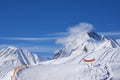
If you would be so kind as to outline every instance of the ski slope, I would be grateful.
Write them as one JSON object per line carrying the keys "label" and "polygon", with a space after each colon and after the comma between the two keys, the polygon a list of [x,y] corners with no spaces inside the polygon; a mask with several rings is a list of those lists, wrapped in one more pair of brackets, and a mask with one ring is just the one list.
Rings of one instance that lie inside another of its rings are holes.
{"label": "ski slope", "polygon": [[119,77],[120,71],[120,50],[119,39],[115,40],[113,40],[107,37],[103,36],[100,35],[92,31],[88,32],[89,31],[85,32],[84,32],[78,35],[71,41],[70,41],[61,49],[55,55],[52,60],[51,60],[40,62],[38,56],[30,53],[29,51],[25,51],[14,47],[9,47],[0,51],[0,80],[10,80],[10,78],[13,73],[13,71],[14,67],[19,65],[20,64],[22,65],[29,64],[29,67],[25,69],[20,70],[16,75],[15,80],[120,80],[120,75]]}
{"label": "ski slope", "polygon": [[[51,60],[42,62],[41,61],[39,65],[31,66],[27,69],[23,71],[17,76],[17,80],[30,80],[28,79],[37,80],[120,80],[120,75],[119,77],[120,71],[120,47],[118,41],[113,40],[108,38],[104,36],[98,35],[97,33],[93,32],[84,32],[76,37],[73,41],[68,42],[58,53],[56,53],[53,59],[54,60]],[[84,60],[90,60],[92,61],[88,62],[85,62]],[[90,59],[95,59],[93,60]]]}
{"label": "ski slope", "polygon": [[118,63],[114,63],[110,62],[112,63],[104,63],[100,64],[96,63],[92,64],[56,64],[44,65],[30,66],[28,69],[24,70],[19,74],[18,73],[17,80],[31,80],[29,79],[34,80],[119,80],[120,78],[119,74],[120,72],[120,64]]}

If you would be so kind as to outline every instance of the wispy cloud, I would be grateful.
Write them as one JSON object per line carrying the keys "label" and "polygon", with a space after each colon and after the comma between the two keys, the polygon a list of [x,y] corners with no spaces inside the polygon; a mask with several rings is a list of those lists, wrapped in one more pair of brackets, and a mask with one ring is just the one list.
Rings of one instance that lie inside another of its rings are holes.
{"label": "wispy cloud", "polygon": [[[64,45],[70,41],[74,40],[80,33],[94,30],[94,26],[92,24],[86,23],[81,23],[79,24],[74,26],[70,28],[68,28],[68,32],[64,32],[56,33],[54,35],[58,36],[62,35],[63,36],[61,39],[61,37],[57,39],[57,41],[56,42]],[[112,38],[120,38],[120,37],[117,36],[120,36],[120,32],[97,32],[98,34],[108,36]],[[52,35],[53,35],[54,34],[52,34]]]}
{"label": "wispy cloud", "polygon": [[[54,46],[50,47],[52,46],[34,46],[36,45],[32,46],[24,46],[16,45],[15,47],[23,49],[28,50],[31,52],[41,52],[39,53],[48,52],[46,53],[50,52],[53,53],[60,48]],[[12,46],[14,45],[1,44],[0,47],[0,49],[7,48],[8,46]]]}
{"label": "wispy cloud", "polygon": [[[48,43],[47,46],[45,42],[44,42],[46,46],[38,46],[42,44],[40,43],[36,44],[32,43],[34,44],[30,43],[26,43],[26,42],[24,44],[24,41],[29,41],[35,42],[38,41],[36,42],[40,41],[38,42],[44,41],[49,42],[47,41],[53,40],[55,40],[51,42],[53,42],[53,44],[55,43],[56,40],[56,43],[59,43],[64,45],[70,41],[71,41],[77,37],[78,37],[78,35],[84,31],[88,31],[93,30],[93,25],[88,23],[81,23],[79,24],[74,26],[67,29],[69,31],[65,32],[61,32],[48,34],[43,37],[33,38],[35,37],[27,37],[29,38],[23,37],[0,37],[0,40],[12,40],[14,41],[15,39],[16,43],[12,43],[16,45],[14,46],[21,48],[26,49],[32,52],[54,52],[60,48],[55,47],[57,46],[55,45],[53,45],[52,44],[52,48]],[[120,32],[97,32],[100,34],[108,36],[120,36]],[[0,49],[4,48],[5,47],[9,46],[9,43],[8,45],[4,44],[2,44],[1,46],[0,44]],[[24,45],[20,46],[21,43]],[[31,44],[30,46],[28,45]],[[20,44],[18,44],[19,42]],[[51,45],[52,43],[50,43]],[[44,45],[43,43],[42,45]]]}
{"label": "wispy cloud", "polygon": [[99,34],[111,36],[120,36],[120,32],[98,32]]}
{"label": "wispy cloud", "polygon": [[[8,46],[14,46],[20,48],[25,49],[31,52],[34,52],[38,53],[36,52],[43,53],[53,53],[60,48],[56,46],[55,43],[55,42],[58,37],[50,37],[36,38],[28,38],[14,37],[0,37],[1,44],[0,45],[0,49],[2,49]],[[25,42],[28,41],[30,42]],[[10,43],[9,41],[10,39]],[[8,41],[5,41],[6,40]],[[53,40],[55,41],[52,41]],[[43,41],[45,42],[42,42]],[[51,45],[52,44],[54,45]]]}
{"label": "wispy cloud", "polygon": [[69,35],[70,33],[74,34],[72,33],[80,33],[84,31],[88,31],[93,30],[93,25],[88,23],[83,22],[81,23],[80,23],[67,29],[68,31],[67,32],[63,32],[53,33],[45,35],[46,36],[60,36]]}
{"label": "wispy cloud", "polygon": [[56,33],[52,33],[44,35],[46,36],[55,36],[59,37],[60,36],[64,36],[70,34],[67,32],[60,32]]}
{"label": "wispy cloud", "polygon": [[94,30],[93,29],[93,25],[88,23],[86,23],[82,22],[84,23],[79,23],[79,24],[69,28],[67,34],[66,32],[67,36],[67,37],[58,38],[57,40],[57,44],[58,43],[65,45],[70,41],[74,40],[75,38],[79,36],[79,34],[83,33],[81,32],[86,32]]}
{"label": "wispy cloud", "polygon": [[20,40],[29,41],[33,41],[40,40],[38,41],[45,40],[54,40],[58,38],[59,37],[50,37],[38,38],[29,38],[17,37],[0,37],[0,40]]}
{"label": "wispy cloud", "polygon": [[79,33],[83,32],[92,31],[93,29],[93,25],[85,22],[81,22],[83,23],[79,23],[78,25],[73,26],[68,29],[68,32],[73,34],[74,33]]}
{"label": "wispy cloud", "polygon": [[57,50],[59,49],[57,47],[45,46],[30,46],[28,47],[20,47],[23,49],[30,50],[28,51],[35,52],[42,52],[40,53],[44,52],[48,52],[46,53],[50,52],[53,53]]}
{"label": "wispy cloud", "polygon": [[[57,36],[55,37],[59,38],[59,36],[64,36],[69,35],[69,32],[57,32],[59,33],[55,33],[47,34],[47,36]],[[96,32],[102,35],[106,35],[111,36],[109,35],[114,36],[120,36],[120,32]]]}

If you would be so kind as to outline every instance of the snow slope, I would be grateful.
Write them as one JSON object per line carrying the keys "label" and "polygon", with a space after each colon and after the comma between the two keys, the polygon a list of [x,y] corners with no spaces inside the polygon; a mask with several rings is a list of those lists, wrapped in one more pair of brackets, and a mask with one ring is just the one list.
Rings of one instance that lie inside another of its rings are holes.
{"label": "snow slope", "polygon": [[78,55],[86,53],[88,53],[100,50],[105,49],[115,48],[119,46],[116,42],[111,39],[108,38],[104,36],[102,36],[98,34],[93,31],[88,32],[90,31],[86,32],[84,32],[77,35],[75,36],[77,36],[73,41],[69,41],[68,44],[64,45],[66,46],[60,50],[54,57],[54,59],[56,58],[69,56],[72,55]]}
{"label": "snow slope", "polygon": [[90,64],[92,63],[87,64],[83,63],[75,64],[52,64],[46,65],[40,64],[42,65],[31,66],[27,69],[20,72],[17,77],[17,80],[31,80],[29,79],[34,80],[120,80],[120,75],[119,77],[120,71],[120,63],[118,62],[105,62],[103,63],[94,63]]}
{"label": "snow slope", "polygon": [[38,56],[35,54],[31,54],[29,51],[20,49],[12,46],[8,46],[10,47],[5,48],[0,51],[0,80],[3,80],[1,79],[6,80],[8,80],[3,78],[7,77],[5,76],[13,73],[13,69],[17,66],[24,65],[26,64],[31,65],[39,63],[39,59],[40,60]]}
{"label": "snow slope", "polygon": [[69,57],[65,57],[52,60],[51,61],[43,62],[45,64],[73,64],[80,63],[84,63],[83,59],[89,59],[87,60],[95,58],[95,61],[93,62],[120,62],[120,48],[118,47],[119,48],[115,48],[105,49],[99,50],[94,52],[86,53],[78,55],[70,55]]}
{"label": "snow slope", "polygon": [[62,48],[56,55],[55,53],[54,60],[45,62],[45,63],[54,64],[60,64],[64,63],[65,64],[69,63],[70,64],[79,63],[83,62],[83,59],[89,59],[87,60],[95,58],[95,62],[107,62],[105,61],[110,62],[110,61],[112,62],[114,61],[119,62],[120,60],[120,48],[119,44],[115,41],[104,36],[102,36],[94,32],[84,32],[80,34],[79,34],[77,38],[74,39],[76,40],[71,41],[67,44],[66,44],[64,48]]}
{"label": "snow slope", "polygon": [[[60,50],[54,57],[53,60],[42,62],[41,61],[39,65],[31,66],[27,69],[22,71],[17,77],[17,80],[30,80],[28,79],[37,80],[120,80],[120,75],[119,77],[120,71],[120,47],[118,41],[113,40],[103,36],[96,34],[98,33],[92,32],[84,32],[79,35],[72,41],[65,45],[65,47]],[[84,59],[88,59],[87,60],[95,58],[95,61],[91,62],[84,62]],[[40,75],[37,75],[38,74]]]}
{"label": "snow slope", "polygon": [[116,41],[119,45],[120,47],[120,39],[116,39]]}
{"label": "snow slope", "polygon": [[[112,65],[112,69],[111,66],[110,67],[108,63],[103,63],[105,64],[73,64],[75,65],[71,64],[58,64],[44,65],[30,66],[28,69],[24,70],[19,74],[18,73],[17,80],[31,80],[29,79],[34,80],[107,80],[120,79],[118,72],[117,74],[115,74],[114,76],[112,72],[116,73],[117,72],[115,71],[120,72],[120,70],[118,71],[115,69],[119,69],[120,65],[115,68],[115,65]],[[118,76],[116,77],[115,75],[116,75]]]}
{"label": "snow slope", "polygon": [[[29,68],[25,69],[22,70],[17,73],[16,80],[120,80],[120,75],[119,77],[120,71],[120,46],[118,40],[113,40],[106,37],[98,34],[93,31],[87,31],[75,36],[74,40],[70,41],[56,54],[52,60],[41,62],[38,64],[34,65],[30,65]],[[10,69],[9,72],[7,74],[2,75],[3,77],[2,80],[10,80],[8,75],[12,74],[11,73]],[[26,58],[22,57],[21,56],[22,61],[18,62],[21,63],[26,64]],[[95,61],[89,62],[85,62],[84,59],[88,60],[93,59],[94,57]],[[13,59],[8,57],[8,58],[5,59],[9,60],[14,60],[14,57]],[[32,63],[34,63],[34,61],[29,61]],[[27,56],[27,58],[32,58],[28,56]],[[28,61],[31,59],[27,59]],[[4,71],[3,69],[2,74]],[[6,60],[2,60],[5,61],[7,61]],[[4,75],[6,76],[4,78]],[[11,64],[13,64],[12,62]],[[8,67],[7,65],[6,67]]]}

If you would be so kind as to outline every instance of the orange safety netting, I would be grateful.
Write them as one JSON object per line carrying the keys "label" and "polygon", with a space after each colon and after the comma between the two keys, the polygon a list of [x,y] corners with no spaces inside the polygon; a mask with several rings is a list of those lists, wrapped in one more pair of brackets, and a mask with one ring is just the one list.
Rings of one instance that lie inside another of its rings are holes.
{"label": "orange safety netting", "polygon": [[91,59],[87,60],[89,59],[83,59],[84,62],[91,62],[95,61],[95,58]]}
{"label": "orange safety netting", "polygon": [[24,68],[28,68],[28,67],[27,63],[25,66],[19,66],[15,67],[13,74],[11,77],[11,80],[15,80],[15,75],[16,77],[17,72]]}

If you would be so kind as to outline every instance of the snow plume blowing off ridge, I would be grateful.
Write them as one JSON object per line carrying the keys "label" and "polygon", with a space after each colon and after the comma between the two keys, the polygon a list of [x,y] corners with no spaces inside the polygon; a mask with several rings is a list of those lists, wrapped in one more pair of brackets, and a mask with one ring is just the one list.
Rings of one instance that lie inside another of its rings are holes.
{"label": "snow plume blowing off ridge", "polygon": [[68,37],[60,38],[57,40],[57,43],[59,43],[63,45],[63,48],[56,53],[54,57],[54,58],[63,57],[69,56],[72,55],[80,55],[85,53],[89,53],[100,50],[104,50],[105,48],[105,50],[113,48],[115,48],[119,45],[116,42],[111,39],[108,38],[103,35],[100,35],[95,32],[94,33],[93,26],[94,25],[87,23],[81,23],[77,25],[68,29]]}
{"label": "snow plume blowing off ridge", "polygon": [[73,41],[75,38],[79,36],[79,34],[83,33],[84,32],[89,32],[93,31],[93,25],[92,24],[81,22],[83,23],[79,23],[79,24],[69,28],[68,31],[68,37],[62,38],[57,39],[57,43],[60,44],[66,45],[69,41]]}

